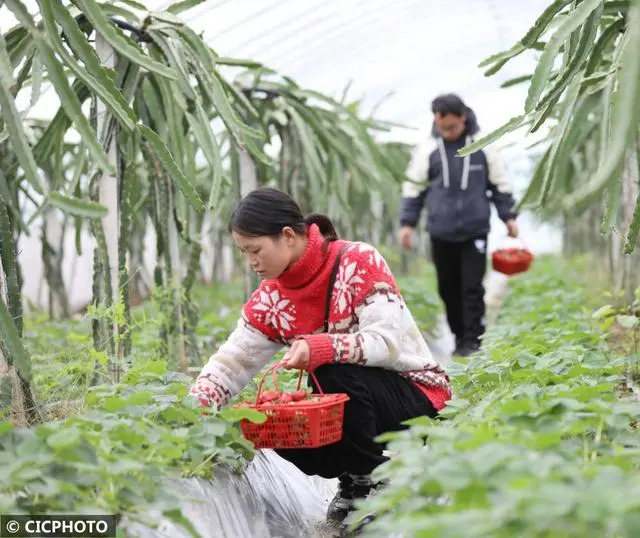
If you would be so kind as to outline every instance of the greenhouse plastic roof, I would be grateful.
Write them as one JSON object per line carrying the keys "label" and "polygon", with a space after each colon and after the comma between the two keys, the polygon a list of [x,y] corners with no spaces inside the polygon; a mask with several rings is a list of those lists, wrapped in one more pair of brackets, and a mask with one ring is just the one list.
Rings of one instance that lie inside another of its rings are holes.
{"label": "greenhouse plastic roof", "polygon": [[[221,55],[256,60],[294,79],[303,86],[339,97],[351,81],[348,99],[362,98],[362,109],[366,114],[377,106],[376,117],[418,128],[424,128],[431,123],[429,105],[432,98],[439,92],[458,92],[477,113],[482,129],[487,132],[522,112],[527,85],[499,89],[500,84],[513,77],[532,72],[535,63],[532,55],[523,55],[510,62],[496,75],[486,78],[478,64],[489,55],[509,48],[523,35],[548,3],[544,0],[515,1],[511,0],[208,0],[182,13],[181,17],[197,32],[201,32],[213,48]],[[34,115],[49,114],[54,97],[49,91],[33,111]],[[4,6],[0,11],[0,26],[4,31],[15,22]],[[162,10],[172,3],[166,0],[146,0],[148,10]],[[392,138],[416,139],[417,132],[395,131]],[[35,0],[30,0],[25,3],[35,11]]]}

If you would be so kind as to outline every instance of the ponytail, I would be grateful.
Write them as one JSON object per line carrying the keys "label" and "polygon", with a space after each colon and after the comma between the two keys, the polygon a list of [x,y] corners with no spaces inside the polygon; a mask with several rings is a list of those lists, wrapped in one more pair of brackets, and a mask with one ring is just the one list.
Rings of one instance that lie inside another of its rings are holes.
{"label": "ponytail", "polygon": [[323,214],[317,213],[308,214],[304,219],[304,221],[307,226],[311,226],[313,224],[317,225],[321,233],[325,238],[329,242],[338,240],[339,238],[338,234],[333,223],[329,217]]}

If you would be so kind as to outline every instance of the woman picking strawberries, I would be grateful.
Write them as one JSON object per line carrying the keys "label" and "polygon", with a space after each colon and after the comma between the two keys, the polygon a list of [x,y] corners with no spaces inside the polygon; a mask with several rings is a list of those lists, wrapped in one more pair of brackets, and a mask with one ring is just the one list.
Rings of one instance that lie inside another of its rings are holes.
{"label": "woman picking strawberries", "polygon": [[[451,396],[449,380],[444,370],[433,358],[415,321],[403,300],[387,264],[376,248],[364,243],[339,240],[329,217],[317,214],[304,218],[297,203],[286,194],[271,188],[258,188],[240,201],[230,219],[229,230],[253,270],[264,279],[245,305],[236,328],[204,366],[190,392],[204,405],[223,406],[240,391],[283,346],[290,347],[284,358],[286,368],[303,370],[314,373],[323,391],[327,393],[346,393],[350,398],[345,407],[342,441],[314,449],[281,449],[276,452],[307,474],[339,479],[339,489],[328,510],[327,519],[342,522],[353,508],[353,499],[367,497],[379,484],[372,483],[371,472],[387,459],[375,437],[384,432],[402,429],[402,421],[425,415],[435,418]],[[327,297],[334,265],[337,270],[332,293]],[[328,298],[328,319],[323,319]],[[318,389],[310,379],[314,392]]]}

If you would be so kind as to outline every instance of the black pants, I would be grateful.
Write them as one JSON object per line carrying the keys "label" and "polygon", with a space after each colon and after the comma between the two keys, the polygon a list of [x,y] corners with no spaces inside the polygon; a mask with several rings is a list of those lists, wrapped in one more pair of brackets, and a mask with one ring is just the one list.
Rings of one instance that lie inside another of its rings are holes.
{"label": "black pants", "polygon": [[485,235],[462,242],[449,242],[431,238],[433,261],[436,269],[439,293],[445,305],[448,323],[452,332],[455,336],[458,344],[471,344],[478,345],[484,330],[485,309],[483,280],[486,272],[487,260],[487,236]]}
{"label": "black pants", "polygon": [[[375,442],[373,438],[385,432],[406,429],[400,422],[419,416],[437,417],[437,412],[431,403],[417,387],[397,373],[385,369],[346,364],[332,364],[318,367],[314,372],[323,391],[327,393],[347,393],[351,398],[345,405],[342,440],[336,443],[313,449],[280,449],[275,452],[292,463],[307,475],[318,475],[325,478],[335,478],[344,473],[369,474],[388,458],[382,454],[385,445]],[[316,393],[317,388],[309,375],[309,384]]]}

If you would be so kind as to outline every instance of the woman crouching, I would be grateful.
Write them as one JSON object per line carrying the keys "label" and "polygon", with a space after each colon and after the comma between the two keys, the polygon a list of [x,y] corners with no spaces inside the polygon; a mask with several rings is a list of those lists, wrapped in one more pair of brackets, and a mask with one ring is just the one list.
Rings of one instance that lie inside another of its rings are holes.
{"label": "woman crouching", "polygon": [[[327,518],[341,523],[353,509],[354,499],[367,497],[378,485],[371,480],[371,472],[388,458],[383,453],[384,446],[373,440],[382,432],[401,430],[403,421],[420,416],[436,417],[451,396],[449,379],[442,367],[434,360],[418,327],[402,297],[386,262],[375,248],[365,243],[340,240],[329,218],[318,214],[304,218],[297,203],[286,194],[271,188],[258,188],[242,199],[231,216],[228,230],[252,269],[264,279],[245,305],[236,328],[204,366],[190,392],[204,405],[223,406],[240,391],[283,346],[290,347],[284,358],[286,368],[313,371],[325,393],[346,393],[350,398],[345,407],[342,440],[336,443],[313,449],[283,449],[275,451],[306,474],[339,479],[338,492],[328,507]],[[328,293],[333,272],[336,280],[329,298]],[[318,388],[310,381],[314,393]]]}

